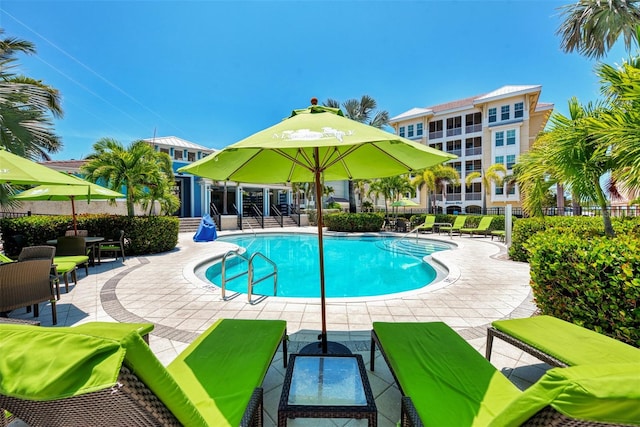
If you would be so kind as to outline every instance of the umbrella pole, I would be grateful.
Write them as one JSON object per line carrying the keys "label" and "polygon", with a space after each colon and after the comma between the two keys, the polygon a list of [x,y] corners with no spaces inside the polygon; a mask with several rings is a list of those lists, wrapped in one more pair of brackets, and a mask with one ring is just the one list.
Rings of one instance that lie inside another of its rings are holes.
{"label": "umbrella pole", "polygon": [[74,196],[70,196],[72,207],[72,217],[74,232],[74,233],[77,237],[78,232],[77,231],[77,226],[75,209]]}
{"label": "umbrella pole", "polygon": [[320,279],[321,303],[321,312],[322,326],[320,338],[321,340],[321,350],[324,355],[328,352],[327,336],[326,317],[325,285],[324,270],[323,232],[322,207],[321,201],[322,193],[319,160],[319,153],[318,148],[314,148],[315,166],[315,184],[316,194],[317,216],[318,240]]}

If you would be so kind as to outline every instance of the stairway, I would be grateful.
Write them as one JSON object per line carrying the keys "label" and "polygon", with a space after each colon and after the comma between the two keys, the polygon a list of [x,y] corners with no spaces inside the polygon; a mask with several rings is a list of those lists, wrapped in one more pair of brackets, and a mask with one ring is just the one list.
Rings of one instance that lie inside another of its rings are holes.
{"label": "stairway", "polygon": [[[180,219],[179,232],[196,232],[201,222],[201,217],[185,217]],[[243,217],[243,229],[258,229],[262,228],[259,218],[249,217]],[[264,222],[264,228],[282,228],[275,217],[265,217]],[[289,216],[285,216],[283,219],[283,223],[284,227],[297,227],[297,224],[294,219]]]}

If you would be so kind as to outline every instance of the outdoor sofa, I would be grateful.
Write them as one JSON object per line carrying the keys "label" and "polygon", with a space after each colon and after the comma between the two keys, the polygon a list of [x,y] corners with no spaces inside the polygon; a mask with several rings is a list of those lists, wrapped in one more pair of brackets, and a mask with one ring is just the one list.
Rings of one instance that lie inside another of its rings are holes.
{"label": "outdoor sofa", "polygon": [[142,339],[154,325],[98,322],[91,322],[76,327],[50,328],[0,323],[0,345],[3,355],[0,364],[0,407],[33,426],[59,426],[80,425],[103,426],[121,425],[134,426],[236,426],[240,425],[261,426],[263,421],[261,385],[279,345],[283,345],[283,362],[286,363],[286,322],[278,320],[254,320],[220,319],[194,341],[165,368]]}
{"label": "outdoor sofa", "polygon": [[592,364],[621,363],[640,363],[640,349],[604,335],[569,322],[547,315],[540,315],[527,318],[509,319],[494,321],[488,329],[487,337],[486,358],[490,361],[494,336],[511,344],[553,366],[561,367]]}
{"label": "outdoor sofa", "polygon": [[397,323],[373,322],[370,368],[374,371],[375,347],[380,349],[402,394],[401,426],[485,426],[556,425],[587,426],[640,425],[640,363],[591,364],[565,368],[552,368],[527,390],[521,391],[477,351],[452,329],[443,322],[413,323]]}

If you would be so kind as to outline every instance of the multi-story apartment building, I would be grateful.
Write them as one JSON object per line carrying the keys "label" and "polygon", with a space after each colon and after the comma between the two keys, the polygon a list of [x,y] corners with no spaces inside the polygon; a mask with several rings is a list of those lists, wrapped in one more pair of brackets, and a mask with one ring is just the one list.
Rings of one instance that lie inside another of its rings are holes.
{"label": "multi-story apartment building", "polygon": [[[496,163],[504,164],[510,176],[519,156],[530,149],[539,132],[543,130],[553,109],[553,104],[540,102],[541,85],[523,85],[519,86],[504,86],[492,92],[425,108],[413,108],[390,119],[390,124],[398,135],[459,156],[447,164],[459,171],[460,185],[447,184],[444,196],[436,195],[437,211],[451,213],[480,213],[485,205],[487,209],[505,207],[508,203],[515,207],[521,207],[518,186],[506,180],[504,185],[496,186],[493,182],[488,189],[483,188],[482,178],[475,178],[470,186],[465,185],[465,177],[472,172],[478,172],[482,175],[489,166]],[[426,189],[417,198],[426,207]]]}

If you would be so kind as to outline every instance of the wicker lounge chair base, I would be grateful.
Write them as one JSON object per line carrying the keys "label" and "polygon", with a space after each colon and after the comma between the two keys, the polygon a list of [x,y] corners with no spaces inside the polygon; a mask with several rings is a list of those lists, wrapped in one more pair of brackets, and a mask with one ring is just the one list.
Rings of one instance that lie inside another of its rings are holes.
{"label": "wicker lounge chair base", "polygon": [[371,370],[374,370],[375,346],[379,348],[403,396],[401,414],[401,426],[443,425],[468,426],[536,426],[540,425],[563,426],[611,426],[640,425],[640,390],[636,387],[640,380],[640,363],[614,363],[550,369],[535,383],[525,391],[520,390],[458,334],[442,322],[416,323],[394,323],[374,322],[371,345]]}
{"label": "wicker lounge chair base", "polygon": [[[143,339],[153,325],[92,322],[69,328],[43,328],[21,325],[0,325],[0,345],[7,349],[25,346],[17,351],[11,363],[0,364],[0,406],[32,426],[59,426],[80,425],[103,426],[123,425],[130,426],[263,426],[263,390],[260,386],[278,348],[282,345],[286,367],[286,322],[278,320],[252,320],[220,319],[191,344],[166,368],[157,360]],[[35,351],[49,345],[41,354],[56,355],[55,363]],[[65,353],[61,346],[70,350]]]}
{"label": "wicker lounge chair base", "polygon": [[591,364],[622,363],[635,363],[640,362],[640,350],[634,347],[599,333],[562,320],[551,316],[542,315],[528,318],[500,320],[493,322],[487,333],[486,358],[490,360],[493,344],[493,339],[496,337],[536,357],[552,366],[562,367]]}

